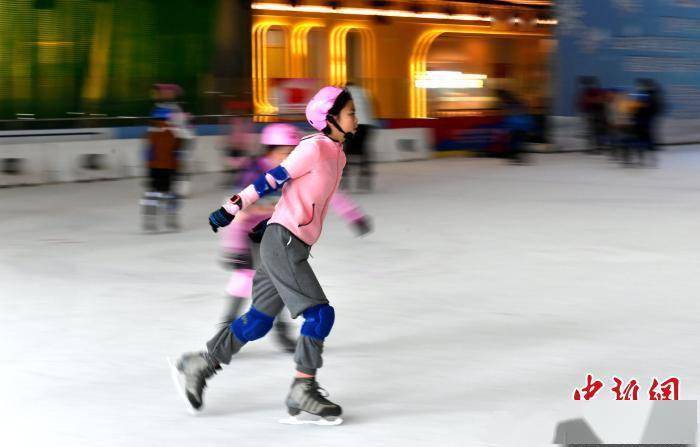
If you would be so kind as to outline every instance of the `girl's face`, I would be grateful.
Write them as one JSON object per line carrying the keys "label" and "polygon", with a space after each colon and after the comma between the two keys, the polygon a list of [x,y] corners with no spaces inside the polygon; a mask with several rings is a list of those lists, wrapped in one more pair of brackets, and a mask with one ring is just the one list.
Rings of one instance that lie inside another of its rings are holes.
{"label": "girl's face", "polygon": [[[357,129],[358,123],[355,113],[354,101],[350,100],[346,104],[341,110],[339,115],[334,117],[336,120],[340,127],[346,132],[354,133]],[[336,140],[342,142],[344,141],[344,135],[334,126],[330,125],[332,132],[331,137]]]}

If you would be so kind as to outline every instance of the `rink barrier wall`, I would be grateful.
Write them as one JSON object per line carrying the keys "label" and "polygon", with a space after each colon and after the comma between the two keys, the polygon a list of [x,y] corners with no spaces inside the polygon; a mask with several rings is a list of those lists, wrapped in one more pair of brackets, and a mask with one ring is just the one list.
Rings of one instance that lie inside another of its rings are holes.
{"label": "rink barrier wall", "polygon": [[41,145],[34,144],[32,145],[4,145],[0,147],[0,186],[21,185],[28,185],[46,183],[49,179],[47,153]]}
{"label": "rink barrier wall", "polygon": [[[142,138],[147,129],[144,125],[130,127],[9,131],[0,132],[0,187],[4,186],[83,181],[137,177],[145,175]],[[491,116],[431,119],[391,119],[382,121],[382,127],[374,131],[368,142],[373,159],[377,162],[389,162],[421,160],[436,156],[464,155],[483,152],[497,152],[500,141],[498,129],[498,117]],[[201,125],[196,127],[197,134],[191,159],[187,164],[187,170],[192,173],[221,172],[224,168],[221,152],[229,129],[229,125]],[[572,152],[586,150],[586,130],[584,121],[579,117],[556,117],[551,117],[550,135],[553,144],[544,146],[539,152]],[[700,144],[700,129],[694,119],[661,119],[659,127],[659,145]],[[310,131],[304,123],[294,123],[306,132]],[[266,124],[256,123],[256,132]]]}
{"label": "rink barrier wall", "polygon": [[[577,116],[553,116],[550,121],[551,129],[550,133],[553,143],[552,150],[558,152],[573,152],[587,150],[587,130],[584,118]],[[658,123],[658,144],[666,146],[696,144],[700,144],[700,127],[698,127],[696,119],[663,118]]]}
{"label": "rink barrier wall", "polygon": [[[0,187],[8,186],[87,181],[140,177],[146,174],[144,155],[145,149],[143,136],[147,130],[144,126],[130,128],[80,129],[0,132]],[[390,162],[426,159],[431,157],[433,143],[430,129],[420,128],[402,129],[378,129],[370,137],[368,144],[374,160],[378,162]],[[209,125],[196,127],[198,133],[186,164],[186,169],[190,174],[220,172],[225,168],[222,150],[225,145],[225,126]]]}
{"label": "rink barrier wall", "polygon": [[433,140],[431,129],[425,128],[403,128],[401,129],[378,129],[373,133],[368,142],[373,161],[378,162],[390,162],[420,160],[428,159],[432,156]]}
{"label": "rink barrier wall", "polygon": [[476,153],[498,153],[503,151],[503,145],[507,143],[507,132],[503,125],[503,117],[499,114],[483,114],[485,115],[473,116],[414,119],[393,119],[386,122],[387,127],[401,129],[412,127],[429,129],[433,149],[436,154],[448,154],[469,152]]}

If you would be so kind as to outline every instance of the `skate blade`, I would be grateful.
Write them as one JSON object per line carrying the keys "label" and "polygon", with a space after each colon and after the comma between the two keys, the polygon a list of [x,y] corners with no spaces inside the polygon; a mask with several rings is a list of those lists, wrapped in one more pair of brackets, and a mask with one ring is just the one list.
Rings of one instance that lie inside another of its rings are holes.
{"label": "skate blade", "polygon": [[303,413],[296,416],[290,416],[286,418],[279,419],[279,423],[289,425],[308,425],[331,426],[335,426],[339,425],[343,423],[343,419],[340,417],[335,417],[332,419],[328,419]]}
{"label": "skate blade", "polygon": [[173,362],[171,358],[168,357],[167,360],[170,367],[172,379],[178,394],[185,404],[187,410],[190,414],[195,416],[199,414],[199,411],[192,407],[186,394],[184,381],[183,376],[178,369],[175,362]]}

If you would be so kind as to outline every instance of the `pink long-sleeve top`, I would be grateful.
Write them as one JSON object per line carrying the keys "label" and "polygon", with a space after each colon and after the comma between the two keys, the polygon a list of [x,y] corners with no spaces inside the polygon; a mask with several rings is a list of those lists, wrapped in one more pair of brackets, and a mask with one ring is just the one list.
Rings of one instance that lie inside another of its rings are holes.
{"label": "pink long-sleeve top", "polygon": [[[281,164],[292,179],[282,186],[282,195],[269,222],[280,224],[308,245],[313,245],[320,236],[325,218],[332,198],[338,187],[346,160],[341,144],[322,134],[315,134],[303,139]],[[250,185],[238,194],[243,202],[243,209],[260,199],[253,185]],[[238,207],[229,201],[223,206],[235,214]],[[268,174],[269,183],[274,185],[274,179]]]}

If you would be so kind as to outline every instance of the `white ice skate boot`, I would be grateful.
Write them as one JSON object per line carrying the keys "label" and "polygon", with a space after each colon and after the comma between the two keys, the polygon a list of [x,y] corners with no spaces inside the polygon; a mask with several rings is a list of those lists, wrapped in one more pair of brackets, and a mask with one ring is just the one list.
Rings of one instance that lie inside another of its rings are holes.
{"label": "white ice skate boot", "polygon": [[144,231],[148,232],[157,230],[158,199],[157,193],[146,192],[140,202],[142,217],[142,226]]}

